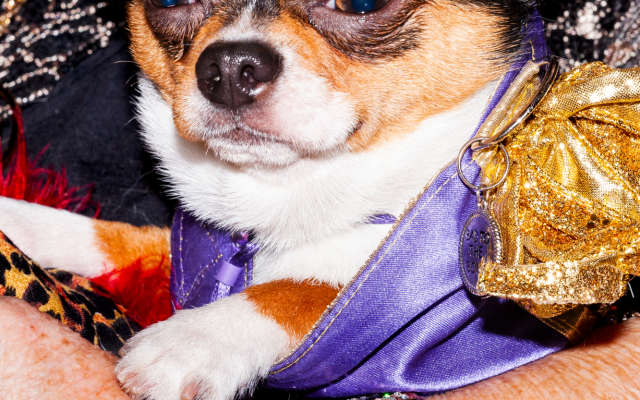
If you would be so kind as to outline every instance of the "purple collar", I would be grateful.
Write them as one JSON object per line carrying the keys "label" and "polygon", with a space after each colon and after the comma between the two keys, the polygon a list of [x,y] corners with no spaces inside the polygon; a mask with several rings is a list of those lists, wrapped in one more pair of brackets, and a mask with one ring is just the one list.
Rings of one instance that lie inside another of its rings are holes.
{"label": "purple collar", "polygon": [[[476,207],[475,199],[457,177],[456,165],[450,165],[441,172],[412,208],[402,219],[368,264],[341,293],[332,306],[294,352],[274,366],[265,384],[276,389],[304,391],[312,397],[343,397],[374,393],[402,391],[435,393],[460,387],[494,376],[562,349],[568,344],[568,340],[510,301],[493,298],[484,299],[471,295],[464,287],[458,271],[457,249],[459,234],[465,221]],[[218,277],[227,284],[235,280],[228,293],[239,293],[250,284],[253,272],[251,257],[256,251],[244,237],[233,238],[226,232],[199,224],[194,217],[179,209],[175,217],[172,232],[172,265],[171,288],[177,308],[195,307],[209,303],[221,294],[216,278],[224,259],[235,265],[234,273]],[[492,99],[483,120],[495,106],[527,60],[547,56],[544,32],[540,17],[536,14],[526,28],[531,52],[515,63]],[[466,177],[477,179],[480,170],[474,163],[465,170]],[[465,165],[472,162],[468,153]]]}
{"label": "purple collar", "polygon": [[[178,207],[174,217],[171,235],[172,268],[170,286],[173,310],[193,308],[200,307],[235,293],[241,292],[253,282],[253,258],[259,249],[259,245],[250,241],[248,232],[243,232],[235,235],[211,225],[201,223],[192,215]],[[381,214],[370,217],[366,223],[375,224],[393,224],[397,218],[387,214]]]}
{"label": "purple collar", "polygon": [[251,284],[253,276],[253,257],[258,250],[258,246],[250,242],[247,233],[235,235],[221,229],[200,223],[194,216],[178,208],[174,217],[171,235],[172,268],[170,280],[170,288],[172,296],[174,310],[200,307],[233,293],[239,293]]}

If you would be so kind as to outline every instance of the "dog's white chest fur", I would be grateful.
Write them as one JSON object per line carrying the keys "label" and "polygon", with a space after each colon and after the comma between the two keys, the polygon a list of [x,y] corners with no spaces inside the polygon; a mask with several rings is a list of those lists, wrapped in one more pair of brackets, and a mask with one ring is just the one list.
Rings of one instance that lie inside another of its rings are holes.
{"label": "dog's white chest fur", "polygon": [[397,140],[374,149],[354,153],[346,151],[320,158],[304,158],[289,166],[269,169],[234,166],[218,160],[213,154],[208,154],[204,146],[189,142],[180,137],[174,126],[171,108],[147,79],[141,78],[141,95],[137,104],[144,140],[159,159],[161,168],[171,184],[173,194],[179,198],[185,208],[204,221],[232,230],[251,230],[263,246],[255,260],[255,283],[284,279],[321,281],[337,286],[347,284],[384,238],[391,226],[366,224],[367,217],[379,214],[400,215],[406,206],[442,167],[450,162],[473,133],[485,108],[495,82],[480,90],[456,109],[428,118],[414,131]]}

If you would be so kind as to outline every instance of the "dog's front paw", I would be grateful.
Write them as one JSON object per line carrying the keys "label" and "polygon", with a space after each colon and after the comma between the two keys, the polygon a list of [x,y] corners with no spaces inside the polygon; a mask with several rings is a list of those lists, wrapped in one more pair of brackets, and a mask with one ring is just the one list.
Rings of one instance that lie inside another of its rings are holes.
{"label": "dog's front paw", "polygon": [[180,311],[168,320],[149,327],[132,338],[124,348],[124,356],[116,368],[116,375],[125,390],[135,398],[158,400],[206,399],[231,400],[237,393],[251,391],[258,380],[266,376],[272,364],[288,349],[290,342],[288,335],[277,323],[259,314],[245,296],[239,294],[198,309]]}

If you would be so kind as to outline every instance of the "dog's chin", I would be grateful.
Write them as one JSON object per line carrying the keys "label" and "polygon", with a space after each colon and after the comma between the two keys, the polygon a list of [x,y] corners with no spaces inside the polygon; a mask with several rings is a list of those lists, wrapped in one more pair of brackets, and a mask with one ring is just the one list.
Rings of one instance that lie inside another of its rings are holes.
{"label": "dog's chin", "polygon": [[295,143],[279,140],[270,135],[250,129],[239,128],[235,128],[213,135],[205,140],[205,145],[207,148],[207,152],[211,152],[221,160],[239,166],[258,166],[270,168],[285,167],[294,163],[302,157],[301,149],[297,147]]}
{"label": "dog's chin", "polygon": [[221,160],[235,165],[242,166],[285,167],[294,163],[302,157],[288,145],[283,143],[264,141],[238,141],[222,137],[216,137],[206,141],[206,148]]}
{"label": "dog's chin", "polygon": [[280,168],[289,166],[305,158],[317,158],[331,156],[345,146],[336,146],[332,148],[324,148],[313,144],[299,141],[278,139],[275,135],[265,133],[246,127],[235,127],[237,128],[222,131],[218,131],[214,134],[205,136],[204,143],[207,152],[211,153],[223,161],[238,166],[252,166],[264,168]]}

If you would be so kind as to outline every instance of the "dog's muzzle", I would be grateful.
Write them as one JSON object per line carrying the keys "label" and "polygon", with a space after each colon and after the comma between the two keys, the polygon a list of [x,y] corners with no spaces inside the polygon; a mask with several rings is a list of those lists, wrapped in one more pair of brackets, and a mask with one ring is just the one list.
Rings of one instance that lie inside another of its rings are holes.
{"label": "dog's muzzle", "polygon": [[196,65],[196,74],[198,87],[204,97],[216,105],[234,111],[253,103],[257,95],[276,80],[280,71],[282,57],[274,50],[262,44],[253,42],[227,42],[212,44],[203,51]]}

